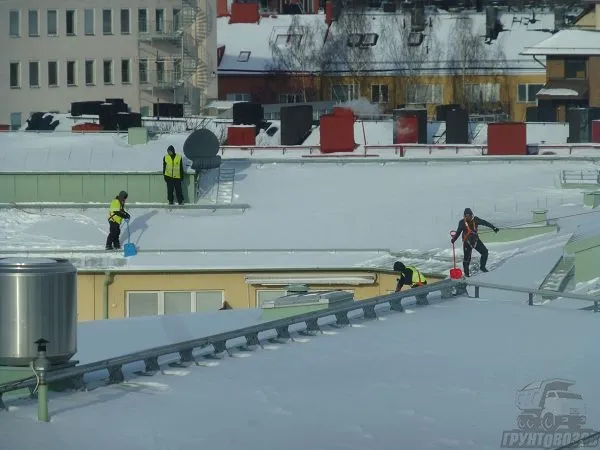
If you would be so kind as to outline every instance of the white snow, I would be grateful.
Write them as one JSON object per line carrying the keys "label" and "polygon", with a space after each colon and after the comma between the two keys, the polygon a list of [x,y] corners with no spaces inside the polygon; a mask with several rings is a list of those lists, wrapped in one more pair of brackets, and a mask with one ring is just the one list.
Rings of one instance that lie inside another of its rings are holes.
{"label": "white snow", "polygon": [[542,89],[539,91],[537,95],[541,95],[562,96],[577,96],[580,94],[576,91],[571,89],[561,88],[550,88],[548,89]]}
{"label": "white snow", "polygon": [[534,45],[525,45],[522,54],[527,55],[600,55],[600,32],[593,30],[588,30],[574,28],[562,30]]}

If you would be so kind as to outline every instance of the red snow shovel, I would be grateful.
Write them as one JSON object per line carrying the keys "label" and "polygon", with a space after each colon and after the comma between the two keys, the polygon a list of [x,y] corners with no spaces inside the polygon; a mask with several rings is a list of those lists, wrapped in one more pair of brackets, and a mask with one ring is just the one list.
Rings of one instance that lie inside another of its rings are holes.
{"label": "red snow shovel", "polygon": [[[463,273],[461,269],[456,267],[455,246],[454,242],[452,242],[453,258],[453,267],[450,271],[450,278],[454,280],[463,278]],[[452,230],[450,233],[452,240],[456,235],[456,231]]]}

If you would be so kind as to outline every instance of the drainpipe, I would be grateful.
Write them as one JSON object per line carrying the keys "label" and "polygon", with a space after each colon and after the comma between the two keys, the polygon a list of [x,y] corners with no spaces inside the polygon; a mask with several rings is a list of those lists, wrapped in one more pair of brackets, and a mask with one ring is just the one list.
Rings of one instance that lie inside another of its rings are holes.
{"label": "drainpipe", "polygon": [[542,67],[546,68],[548,67],[544,64],[534,55],[533,58],[536,62],[540,64]]}
{"label": "drainpipe", "polygon": [[104,287],[104,319],[109,319],[109,287],[114,281],[115,273],[108,271],[105,272]]}

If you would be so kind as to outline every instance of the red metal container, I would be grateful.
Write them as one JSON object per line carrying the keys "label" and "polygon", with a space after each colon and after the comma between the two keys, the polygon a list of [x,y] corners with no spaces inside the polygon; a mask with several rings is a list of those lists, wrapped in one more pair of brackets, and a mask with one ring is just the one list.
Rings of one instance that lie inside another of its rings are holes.
{"label": "red metal container", "polygon": [[96,123],[91,123],[85,122],[87,123],[82,123],[72,126],[72,132],[98,132],[103,130],[102,126]]}
{"label": "red metal container", "polygon": [[228,1],[226,0],[217,0],[217,17],[223,17],[229,15],[228,6]]}
{"label": "red metal container", "polygon": [[6,124],[0,124],[0,132],[5,132],[10,131],[10,125]]}
{"label": "red metal container", "polygon": [[254,125],[244,125],[240,126],[228,126],[227,145],[232,146],[256,146],[256,129]]}
{"label": "red metal container", "polygon": [[526,123],[516,122],[500,122],[498,123],[489,123],[487,129],[487,135],[488,155],[527,155],[527,149]]}
{"label": "red metal container", "polygon": [[340,115],[330,114],[320,116],[320,149],[321,153],[347,152],[352,152],[356,147],[354,139],[354,116],[346,114]]}
{"label": "red metal container", "polygon": [[229,23],[258,23],[260,19],[259,9],[259,5],[257,2],[251,3],[241,3],[233,2],[231,6],[230,18]]}
{"label": "red metal container", "polygon": [[600,120],[593,120],[591,124],[591,142],[596,143],[600,143]]}
{"label": "red metal container", "polygon": [[419,133],[419,128],[418,117],[414,116],[396,116],[394,126],[394,144],[418,143]]}

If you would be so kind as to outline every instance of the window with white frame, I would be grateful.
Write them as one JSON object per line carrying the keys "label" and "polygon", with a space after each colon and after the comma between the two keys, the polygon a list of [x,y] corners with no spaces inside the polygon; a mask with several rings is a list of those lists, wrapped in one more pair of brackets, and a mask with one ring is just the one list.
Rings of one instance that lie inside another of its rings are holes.
{"label": "window with white frame", "polygon": [[155,12],[155,31],[159,33],[161,33],[165,31],[165,18],[164,9],[156,9]]}
{"label": "window with white frame", "polygon": [[240,51],[237,61],[240,62],[246,62],[248,61],[251,54],[251,52],[249,51]]}
{"label": "window with white frame", "polygon": [[544,84],[530,84],[518,84],[518,103],[536,103],[536,96],[539,91],[543,88]]}
{"label": "window with white frame", "polygon": [[84,9],[84,34],[89,36],[95,34],[94,19],[95,15],[94,13],[94,9]]}
{"label": "window with white frame", "polygon": [[156,70],[156,81],[160,83],[164,83],[166,81],[165,74],[165,62],[161,60],[157,60],[155,64]]}
{"label": "window with white frame", "polygon": [[286,94],[279,94],[278,97],[278,102],[281,103],[299,103],[303,102],[303,95],[301,94],[288,93]]}
{"label": "window with white frame", "polygon": [[464,87],[465,98],[471,103],[481,103],[500,102],[500,85],[497,83],[483,83],[481,84],[466,84]]}
{"label": "window with white frame", "polygon": [[120,14],[120,30],[121,34],[127,35],[130,34],[130,10],[128,9],[121,9]]}
{"label": "window with white frame", "polygon": [[104,84],[113,84],[113,61],[111,60],[104,60],[103,63],[103,80]]}
{"label": "window with white frame", "polygon": [[29,10],[28,13],[28,33],[29,37],[39,37],[39,19],[38,10]]}
{"label": "window with white frame", "polygon": [[85,82],[87,86],[95,85],[96,80],[95,77],[95,61],[93,60],[86,60],[85,63]]}
{"label": "window with white frame", "polygon": [[302,34],[277,34],[275,40],[275,45],[282,47],[297,47],[301,43],[303,36]]}
{"label": "window with white frame", "polygon": [[351,100],[355,100],[359,98],[359,84],[336,84],[331,86],[331,101],[344,102]]}
{"label": "window with white frame", "polygon": [[113,26],[112,21],[112,10],[110,9],[103,9],[102,12],[102,30],[104,35],[110,35],[113,33],[112,26]]}
{"label": "window with white frame", "polygon": [[224,295],[223,291],[217,290],[208,290],[204,291],[131,291],[126,293],[126,317],[134,317],[156,315],[165,315],[200,312],[217,311],[222,307],[224,300]]}
{"label": "window with white frame", "polygon": [[121,81],[123,84],[127,84],[131,83],[131,68],[130,59],[122,59],[121,62]]}
{"label": "window with white frame", "polygon": [[12,37],[19,37],[20,35],[20,11],[16,10],[11,10],[9,13],[9,35]]}
{"label": "window with white frame", "polygon": [[371,85],[371,103],[389,103],[389,90],[388,85],[375,84],[377,85]]}
{"label": "window with white frame", "polygon": [[407,103],[432,104],[439,104],[443,103],[443,86],[440,84],[431,84],[427,85],[423,84],[418,84],[414,85],[408,86],[406,96]]}
{"label": "window with white frame", "polygon": [[247,93],[230,93],[226,95],[226,100],[229,101],[246,102],[250,102],[251,100],[251,94]]}
{"label": "window with white frame", "polygon": [[48,64],[48,86],[51,87],[57,87],[58,85],[58,62],[56,61],[49,61]]}
{"label": "window with white frame", "polygon": [[9,67],[10,88],[16,89],[21,87],[20,64],[20,62],[11,62],[9,66]]}
{"label": "window with white frame", "polygon": [[30,88],[34,88],[39,87],[39,62],[37,61],[30,61],[29,64],[29,86]]}
{"label": "window with white frame", "polygon": [[57,10],[48,10],[47,13],[47,35],[50,36],[57,36],[58,34],[58,14]]}
{"label": "window with white frame", "polygon": [[71,9],[66,11],[65,19],[66,19],[65,27],[65,31],[67,36],[74,36],[76,33],[76,11]]}
{"label": "window with white frame", "polygon": [[76,86],[77,84],[76,63],[76,61],[67,61],[66,66],[66,72],[67,86]]}
{"label": "window with white frame", "polygon": [[348,35],[347,42],[348,47],[371,47],[376,45],[378,40],[378,34],[374,33],[355,33]]}
{"label": "window with white frame", "polygon": [[148,60],[146,59],[140,59],[139,62],[138,66],[139,74],[139,83],[144,84],[148,83]]}
{"label": "window with white frame", "polygon": [[177,8],[173,8],[172,12],[173,20],[173,30],[180,30],[182,26],[182,16],[181,9]]}
{"label": "window with white frame", "polygon": [[287,291],[278,289],[256,289],[256,305],[259,309],[266,302],[271,301],[283,296],[287,296]]}
{"label": "window with white frame", "polygon": [[148,31],[148,20],[147,9],[143,8],[139,8],[141,9],[138,9],[138,32],[143,33],[147,33]]}

